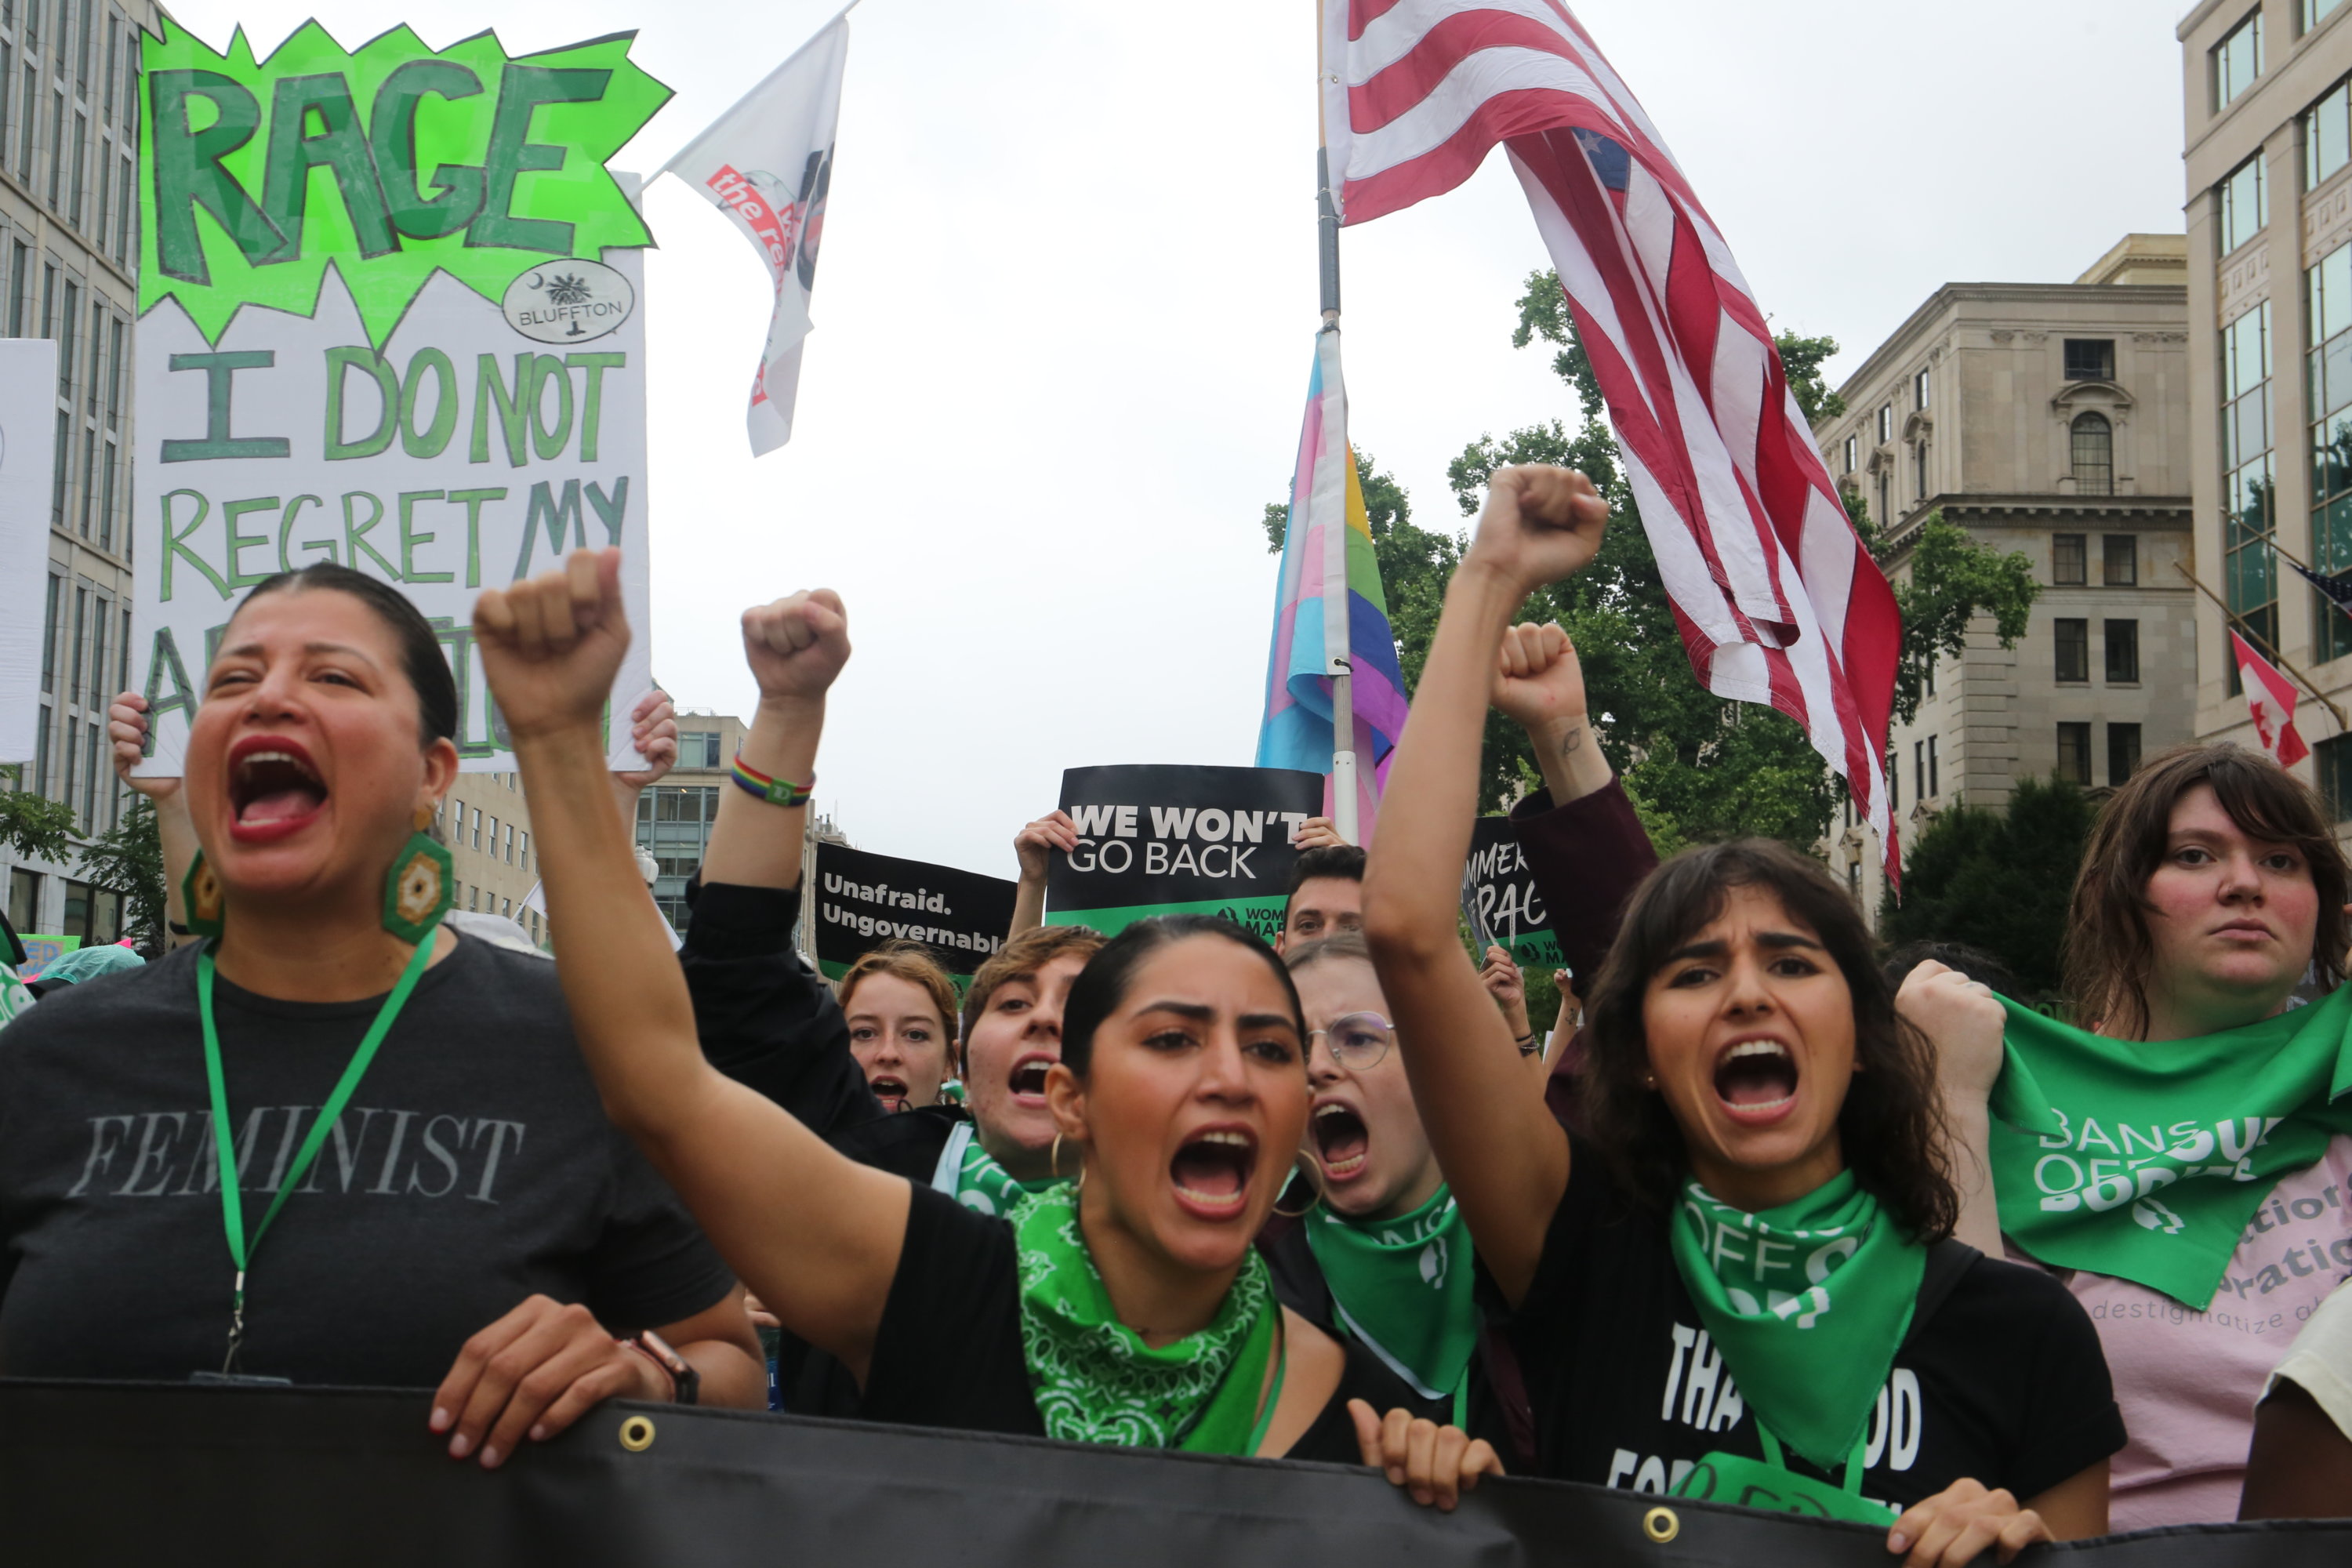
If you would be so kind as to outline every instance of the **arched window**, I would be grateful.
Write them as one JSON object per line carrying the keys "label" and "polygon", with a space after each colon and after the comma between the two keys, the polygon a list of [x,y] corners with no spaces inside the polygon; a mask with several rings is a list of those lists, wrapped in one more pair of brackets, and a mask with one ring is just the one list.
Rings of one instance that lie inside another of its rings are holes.
{"label": "arched window", "polygon": [[2113,495],[2113,441],[2110,423],[2105,416],[2095,412],[2084,412],[2074,420],[2071,426],[2071,453],[2073,476],[2077,495]]}

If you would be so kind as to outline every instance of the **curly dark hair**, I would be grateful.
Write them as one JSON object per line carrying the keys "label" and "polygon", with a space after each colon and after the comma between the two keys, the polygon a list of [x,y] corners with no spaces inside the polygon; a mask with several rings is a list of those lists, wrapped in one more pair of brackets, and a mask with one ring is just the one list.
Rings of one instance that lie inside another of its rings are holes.
{"label": "curly dark hair", "polygon": [[1582,1084],[1590,1142],[1622,1188],[1643,1208],[1668,1213],[1689,1166],[1684,1137],[1663,1096],[1643,1086],[1649,1060],[1643,1005],[1649,982],[1672,954],[1721,913],[1729,889],[1751,887],[1779,899],[1789,917],[1818,936],[1845,978],[1853,998],[1857,1071],[1847,1089],[1836,1121],[1845,1163],[1897,1223],[1924,1243],[1948,1238],[1958,1219],[1958,1200],[1949,1173],[1947,1135],[1928,1043],[1895,1011],[1894,995],[1876,962],[1875,943],[1854,901],[1820,863],[1774,840],[1747,838],[1688,849],[1658,867],[1636,890],[1590,997],[1585,1031],[1591,1045]]}

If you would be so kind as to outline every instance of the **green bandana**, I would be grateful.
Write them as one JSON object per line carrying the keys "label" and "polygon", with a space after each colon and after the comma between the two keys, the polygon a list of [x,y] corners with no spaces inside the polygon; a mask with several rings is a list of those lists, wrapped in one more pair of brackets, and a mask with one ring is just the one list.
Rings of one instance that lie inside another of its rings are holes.
{"label": "green bandana", "polygon": [[2040,1262],[2131,1279],[2201,1311],[2210,1302],[2256,1208],[2281,1177],[2315,1163],[2333,1136],[2352,1131],[2352,985],[2314,1005],[2200,1038],[2142,1043],[2103,1038],[2007,1001],[2006,1064],[1992,1093],[1990,1152],[2002,1229]]}
{"label": "green bandana", "polygon": [[[1022,1339],[1034,1396],[1049,1436],[1060,1440],[1234,1455],[1251,1454],[1267,1424],[1259,1416],[1260,1393],[1275,1346],[1278,1311],[1265,1262],[1254,1247],[1210,1325],[1176,1343],[1154,1349],[1117,1319],[1080,1231],[1076,1194],[1060,1184],[1026,1200],[1013,1216],[1018,1250]],[[1270,1417],[1275,1398],[1264,1401]]]}
{"label": "green bandana", "polygon": [[932,1186],[974,1211],[992,1216],[1006,1216],[1025,1197],[1056,1184],[1054,1178],[1026,1183],[1016,1180],[985,1151],[978,1140],[974,1124],[967,1121],[956,1123],[935,1170]]}
{"label": "green bandana", "polygon": [[1877,1202],[1847,1170],[1802,1199],[1753,1215],[1717,1201],[1695,1181],[1688,1183],[1670,1233],[1673,1257],[1705,1326],[1717,1342],[1747,1405],[1794,1451],[1825,1469],[1843,1464],[1860,1437],[1907,1329],[1924,1274],[1926,1251],[1882,1217]]}
{"label": "green bandana", "polygon": [[1305,1219],[1307,1241],[1330,1290],[1338,1317],[1348,1332],[1367,1345],[1425,1399],[1447,1397],[1459,1390],[1476,1343],[1478,1326],[1467,1232],[1448,1188],[1441,1185],[1432,1199],[1411,1214],[1385,1222],[1352,1220],[1318,1205]]}

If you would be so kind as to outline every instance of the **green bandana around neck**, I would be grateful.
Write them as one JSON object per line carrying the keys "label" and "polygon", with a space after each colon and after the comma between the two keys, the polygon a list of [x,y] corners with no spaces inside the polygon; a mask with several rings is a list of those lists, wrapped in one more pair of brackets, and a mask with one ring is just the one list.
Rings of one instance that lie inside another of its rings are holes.
{"label": "green bandana around neck", "polygon": [[1926,1249],[1901,1232],[1848,1170],[1792,1204],[1753,1214],[1725,1205],[1691,1180],[1671,1227],[1671,1253],[1704,1324],[1714,1338],[1746,1404],[1792,1450],[1824,1469],[1843,1465],[1860,1438],[1909,1325],[1925,1269]]}
{"label": "green bandana around neck", "polygon": [[1006,1216],[1026,1197],[1057,1184],[1055,1177],[1024,1183],[1012,1176],[980,1143],[974,1123],[965,1121],[955,1123],[935,1171],[932,1186],[976,1212],[992,1216]]}
{"label": "green bandana around neck", "polygon": [[2251,1218],[2279,1179],[2317,1162],[2333,1138],[2352,1127],[2352,985],[2315,1005],[2202,1037],[2157,1042],[2112,1040],[2055,1021],[2008,999],[2004,1067],[1992,1092],[1990,1153],[2002,1230],[2042,1264],[2128,1279],[2200,1311],[2208,1308]]}
{"label": "green bandana around neck", "polygon": [[1409,1214],[1388,1221],[1349,1219],[1318,1205],[1304,1220],[1309,1247],[1331,1292],[1336,1311],[1346,1331],[1369,1347],[1425,1399],[1445,1398],[1458,1392],[1477,1343],[1478,1324],[1468,1233],[1448,1188],[1442,1184],[1429,1202]]}
{"label": "green bandana around neck", "polygon": [[1154,1349],[1118,1319],[1080,1231],[1076,1192],[1065,1184],[1029,1196],[1013,1215],[1018,1256],[1022,1341],[1033,1394],[1049,1436],[1058,1440],[1232,1455],[1252,1453],[1267,1423],[1259,1415],[1260,1394],[1275,1347],[1279,1312],[1266,1264],[1254,1247],[1209,1326],[1174,1343]]}

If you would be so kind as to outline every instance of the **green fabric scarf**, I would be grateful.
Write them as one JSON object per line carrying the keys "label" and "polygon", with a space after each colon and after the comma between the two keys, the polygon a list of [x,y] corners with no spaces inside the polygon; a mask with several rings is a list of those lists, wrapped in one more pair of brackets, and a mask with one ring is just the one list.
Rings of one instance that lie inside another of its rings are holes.
{"label": "green fabric scarf", "polygon": [[1318,1205],[1304,1220],[1310,1248],[1331,1291],[1336,1311],[1346,1330],[1373,1351],[1424,1398],[1445,1398],[1459,1390],[1476,1344],[1478,1325],[1468,1234],[1448,1188],[1441,1184],[1433,1199],[1410,1214],[1389,1221],[1354,1220]]}
{"label": "green fabric scarf", "polygon": [[1673,1257],[1706,1330],[1715,1339],[1747,1405],[1793,1450],[1824,1469],[1843,1465],[1860,1438],[1909,1324],[1925,1268],[1926,1251],[1883,1215],[1877,1202],[1846,1170],[1806,1197],[1755,1215],[1721,1203],[1693,1180],[1670,1230]]}
{"label": "green fabric scarf", "polygon": [[985,1151],[979,1141],[973,1122],[961,1121],[952,1131],[934,1174],[933,1186],[967,1207],[992,1216],[1006,1216],[1026,1197],[1056,1184],[1056,1177],[1024,1183],[1014,1178]]}
{"label": "green fabric scarf", "polygon": [[1279,1317],[1266,1265],[1254,1247],[1210,1325],[1174,1344],[1154,1349],[1118,1320],[1080,1231],[1076,1193],[1059,1184],[1027,1199],[1013,1215],[1018,1255],[1022,1339],[1032,1390],[1048,1436],[1059,1440],[1233,1455],[1248,1454],[1262,1426],[1257,1412]]}
{"label": "green fabric scarf", "polygon": [[2332,1138],[2352,1128],[2352,985],[2318,1003],[2242,1027],[2192,1039],[2137,1043],[2105,1038],[2061,1024],[2009,1000],[2004,1068],[1992,1093],[1990,1151],[2002,1229],[2028,1253],[2045,1264],[2132,1279],[2200,1311],[2208,1307],[2253,1213],[2280,1178],[2318,1161]]}

